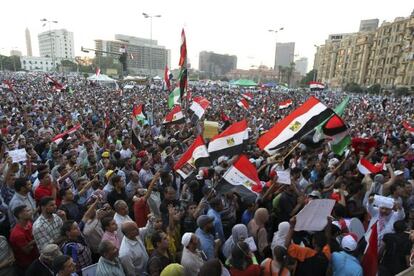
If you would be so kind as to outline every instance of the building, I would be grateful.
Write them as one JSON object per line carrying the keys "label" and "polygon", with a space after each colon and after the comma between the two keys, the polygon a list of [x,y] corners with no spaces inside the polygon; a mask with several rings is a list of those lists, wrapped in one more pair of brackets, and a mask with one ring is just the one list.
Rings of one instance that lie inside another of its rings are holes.
{"label": "building", "polygon": [[10,56],[16,56],[21,57],[22,56],[22,52],[18,50],[11,50],[10,52]]}
{"label": "building", "polygon": [[68,31],[65,29],[59,29],[43,32],[38,35],[39,47],[40,57],[51,57],[52,59],[56,58],[73,60],[75,56],[74,47],[74,39],[73,32]]}
{"label": "building", "polygon": [[31,37],[30,32],[28,28],[26,28],[25,31],[26,47],[27,52],[27,56],[30,57],[34,54],[32,54],[32,50]]}
{"label": "building", "polygon": [[259,83],[266,82],[278,82],[279,73],[274,70],[262,65],[255,69],[244,70],[242,69],[234,69],[227,73],[226,77],[231,80],[244,79],[250,79],[255,81]]}
{"label": "building", "polygon": [[275,71],[280,66],[285,67],[289,67],[294,60],[294,53],[295,43],[293,42],[289,42],[285,43],[276,43],[275,65],[274,67]]}
{"label": "building", "polygon": [[318,47],[315,56],[314,67],[317,71],[317,80],[321,81],[327,84],[332,88],[342,88],[349,83],[356,83],[361,86],[368,87],[374,84],[380,84],[383,89],[394,89],[400,87],[407,87],[414,90],[414,13],[407,17],[398,17],[392,22],[383,22],[380,27],[376,27],[376,19],[361,21],[360,31],[355,33],[338,35],[330,35],[325,44]]}
{"label": "building", "polygon": [[55,66],[56,65],[60,64],[61,60],[60,58],[56,58],[53,62],[52,58],[48,57],[37,57],[21,56],[20,59],[21,64],[21,68],[24,70],[31,71],[40,71],[47,72],[53,70]]}
{"label": "building", "polygon": [[[115,40],[103,40],[99,39],[95,40],[95,48],[100,51],[116,53],[120,53],[120,49],[124,47],[126,48],[128,55],[127,65],[130,72],[134,74],[151,75],[163,75],[166,64],[170,67],[170,61],[171,57],[170,50],[165,48],[165,46],[158,45],[158,41],[153,40],[124,35],[122,34],[115,34]],[[110,56],[110,54],[96,52],[97,59],[100,56]]]}
{"label": "building", "polygon": [[378,27],[379,23],[379,19],[368,19],[366,20],[361,20],[360,23],[359,32],[371,32],[375,31]]}
{"label": "building", "polygon": [[295,69],[301,76],[305,76],[308,71],[307,69],[308,67],[308,59],[305,57],[301,57],[301,58],[296,60],[295,63]]}
{"label": "building", "polygon": [[233,55],[222,54],[218,54],[213,52],[202,51],[199,55],[199,71],[208,78],[212,79],[221,77],[225,75],[232,70],[237,69],[237,56]]}

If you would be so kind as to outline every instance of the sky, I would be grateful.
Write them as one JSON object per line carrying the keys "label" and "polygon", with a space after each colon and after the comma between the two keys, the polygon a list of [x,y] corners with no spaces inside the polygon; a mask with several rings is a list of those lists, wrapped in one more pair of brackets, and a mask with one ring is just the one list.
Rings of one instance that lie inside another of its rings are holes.
{"label": "sky", "polygon": [[[171,69],[178,67],[181,28],[185,29],[187,39],[188,57],[193,68],[198,68],[199,52],[204,50],[224,54],[238,55],[238,68],[247,69],[261,65],[274,67],[275,42],[295,42],[295,56],[309,58],[308,70],[312,68],[316,45],[323,44],[328,35],[334,33],[345,33],[358,31],[360,20],[377,18],[381,21],[392,21],[397,17],[408,17],[414,9],[413,1],[404,0],[349,0],[345,1],[329,0],[257,0],[253,1],[213,0],[204,1],[190,0],[134,0],[102,1],[92,0],[84,1],[74,0],[70,1],[52,0],[3,0],[0,21],[0,54],[8,54],[13,49],[19,49],[26,55],[25,32],[27,26],[31,32],[33,55],[39,55],[37,34],[48,29],[42,26],[41,19],[57,20],[56,28],[65,28],[74,33],[75,55],[86,55],[80,51],[81,46],[94,48],[94,39],[114,39],[114,35],[118,33],[146,38],[150,38],[150,21],[142,16],[143,12],[154,15],[161,14],[162,18],[154,18],[152,30],[154,40],[171,50]],[[268,31],[270,29],[278,29],[283,27],[285,29],[275,34]]]}

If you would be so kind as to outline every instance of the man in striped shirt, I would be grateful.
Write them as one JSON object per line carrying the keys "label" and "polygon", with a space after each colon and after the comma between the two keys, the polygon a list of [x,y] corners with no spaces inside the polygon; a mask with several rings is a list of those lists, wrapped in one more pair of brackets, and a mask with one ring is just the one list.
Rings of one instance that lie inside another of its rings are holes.
{"label": "man in striped shirt", "polygon": [[116,246],[112,245],[114,244],[108,240],[104,240],[99,244],[98,251],[101,256],[98,262],[96,272],[96,276],[125,276],[124,270],[118,257],[119,252]]}

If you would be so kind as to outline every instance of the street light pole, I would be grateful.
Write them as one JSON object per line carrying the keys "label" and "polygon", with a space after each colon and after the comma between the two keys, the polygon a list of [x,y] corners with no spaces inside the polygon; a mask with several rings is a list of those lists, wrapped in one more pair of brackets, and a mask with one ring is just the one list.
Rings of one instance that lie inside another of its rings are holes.
{"label": "street light pole", "polygon": [[149,52],[150,50],[150,55],[149,59],[150,59],[149,63],[150,71],[149,69],[150,75],[150,79],[152,79],[152,45],[152,22],[153,18],[159,18],[162,16],[160,15],[151,15],[146,13],[142,13],[142,14],[146,19],[149,18],[150,20],[150,47]]}
{"label": "street light pole", "polygon": [[[275,57],[274,61],[275,61],[274,65],[275,65],[274,67],[276,67],[276,52],[277,46],[276,34],[281,31],[284,30],[284,27],[280,27],[282,28],[270,29],[267,31],[275,34]],[[276,68],[273,69],[276,70]]]}
{"label": "street light pole", "polygon": [[53,67],[51,68],[55,68],[56,63],[55,65],[54,47],[54,36],[52,40],[51,25],[53,23],[57,24],[59,22],[55,20],[49,20],[45,18],[40,20],[42,22],[46,22],[43,24],[43,28],[47,23],[48,25],[49,33],[51,48],[51,53],[52,63]]}

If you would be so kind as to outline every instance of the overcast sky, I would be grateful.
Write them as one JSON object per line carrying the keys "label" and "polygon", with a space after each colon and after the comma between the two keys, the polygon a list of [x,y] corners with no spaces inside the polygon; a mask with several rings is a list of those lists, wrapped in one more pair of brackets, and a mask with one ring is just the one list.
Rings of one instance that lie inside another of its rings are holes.
{"label": "overcast sky", "polygon": [[[188,56],[193,66],[197,68],[199,52],[205,50],[226,54],[233,54],[238,56],[238,68],[248,69],[252,66],[265,65],[273,67],[274,61],[275,42],[296,42],[295,54],[309,58],[309,70],[313,62],[313,58],[315,51],[314,44],[322,44],[329,34],[336,33],[357,31],[361,19],[379,18],[380,22],[391,21],[396,17],[408,17],[414,8],[413,2],[406,0],[349,0],[345,1],[327,0],[257,0],[253,1],[209,0],[205,1],[189,0],[134,0],[103,1],[91,0],[84,1],[74,0],[70,1],[52,0],[3,0],[0,21],[0,53],[7,54],[14,47],[26,54],[25,27],[31,30],[33,54],[38,55],[38,45],[37,34],[48,29],[42,27],[40,18],[59,21],[56,28],[66,28],[74,33],[76,55],[82,55],[81,46],[94,48],[94,39],[113,39],[115,33],[119,33],[147,38],[150,36],[150,22],[142,16],[143,12],[163,15],[153,20],[153,38],[158,40],[159,44],[164,45],[172,51],[171,64],[173,69],[177,67],[179,57],[180,31],[184,26],[187,37]],[[276,35],[267,30],[281,27],[285,29]]]}

